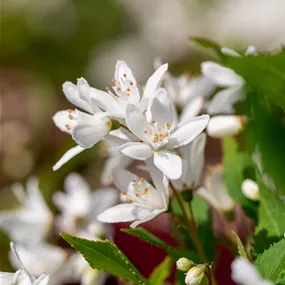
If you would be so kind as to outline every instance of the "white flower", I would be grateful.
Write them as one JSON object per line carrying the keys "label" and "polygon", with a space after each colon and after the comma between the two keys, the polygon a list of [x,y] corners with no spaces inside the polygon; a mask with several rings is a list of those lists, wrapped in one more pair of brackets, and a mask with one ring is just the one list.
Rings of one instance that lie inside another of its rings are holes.
{"label": "white flower", "polygon": [[143,178],[139,178],[138,176],[125,170],[119,171],[115,174],[115,183],[119,190],[127,197],[128,203],[123,203],[108,209],[98,216],[98,220],[102,222],[109,223],[136,221],[131,224],[131,227],[135,227],[140,224],[148,221],[167,210],[169,199],[169,194],[168,181],[157,168],[153,165],[151,161],[147,161],[149,173],[150,173],[154,184],[154,187]]}
{"label": "white flower", "polygon": [[0,212],[0,224],[2,229],[9,234],[12,240],[26,244],[38,243],[43,240],[48,233],[53,220],[52,214],[45,202],[40,191],[37,178],[33,177],[28,179],[26,187],[27,191],[25,192],[23,186],[19,184],[15,184],[11,187],[20,204],[20,209],[5,211]]}
{"label": "white flower", "polygon": [[273,283],[269,281],[263,279],[260,274],[257,270],[252,263],[250,263],[248,259],[241,257],[236,257],[231,266],[232,270],[232,278],[237,284],[242,285],[273,285]]}
{"label": "white flower", "polygon": [[86,181],[78,173],[70,173],[64,182],[64,186],[66,193],[60,192],[55,193],[53,197],[54,202],[62,214],[57,219],[57,224],[61,231],[79,235],[81,236],[87,232],[88,233],[92,234],[92,238],[98,238],[105,235],[104,228],[97,220],[98,214],[115,204],[118,196],[114,188],[102,188],[92,192]]}
{"label": "white flower", "polygon": [[158,86],[164,74],[167,70],[168,64],[161,65],[148,80],[146,84],[142,96],[140,93],[136,80],[126,62],[120,60],[117,61],[114,78],[111,82],[115,85],[112,87],[113,91],[112,92],[110,88],[106,88],[107,92],[96,92],[99,90],[92,88],[92,102],[103,110],[107,112],[115,113],[120,115],[118,117],[124,118],[125,116],[126,109],[129,104],[135,105],[137,107],[143,112],[146,110],[155,94]]}
{"label": "white flower", "polygon": [[221,138],[227,136],[233,136],[239,134],[243,129],[245,121],[246,121],[246,117],[242,116],[226,115],[221,115],[219,116],[215,116],[210,119],[206,130],[208,135],[211,137],[216,138]]}
{"label": "white flower", "polygon": [[15,273],[8,273],[0,272],[0,277],[1,285],[3,281],[4,281],[3,285],[48,285],[49,283],[49,275],[46,273],[42,274],[37,278],[33,277],[25,268],[23,264],[16,251],[15,247],[13,243],[11,243],[11,248],[18,264],[21,269],[19,270]]}
{"label": "white flower", "polygon": [[101,175],[101,183],[104,185],[109,185],[113,183],[113,173],[118,169],[126,169],[133,161],[133,159],[121,154],[119,150],[120,146],[125,143],[130,142],[136,140],[136,137],[124,128],[119,128],[121,129],[114,130],[110,132],[105,141],[105,145],[104,145],[107,149],[108,156],[105,160],[104,166]]}
{"label": "white flower", "polygon": [[224,185],[222,173],[222,168],[218,166],[211,169],[206,178],[205,183],[206,188],[204,187],[200,187],[197,191],[197,195],[198,195],[207,201],[210,205],[216,209],[224,212],[228,212],[234,209],[234,202],[233,200],[228,193],[225,185]]}
{"label": "white flower", "polygon": [[219,113],[230,114],[234,113],[233,105],[237,102],[244,99],[244,94],[243,89],[244,81],[242,77],[234,72],[233,70],[225,67],[219,64],[210,61],[208,62],[203,62],[201,65],[201,70],[203,75],[214,84],[218,87],[226,88],[216,93],[214,97],[208,105],[207,110],[208,114],[217,114]]}
{"label": "white flower", "polygon": [[177,126],[175,119],[175,112],[173,109],[171,100],[169,98],[165,89],[163,87],[157,91],[157,94],[153,101],[151,106],[146,113],[146,117],[133,105],[129,105],[127,109],[126,122],[129,130],[139,138],[142,142],[130,142],[123,145],[120,150],[122,154],[126,155],[135,159],[141,160],[145,160],[153,155],[154,163],[169,179],[178,179],[182,174],[182,162],[180,157],[175,153],[174,149],[181,146],[186,145],[192,141],[196,136],[200,134],[207,125],[209,119],[209,115],[204,115],[180,122]]}
{"label": "white flower", "polygon": [[180,258],[176,261],[176,266],[177,270],[183,271],[187,271],[195,264],[192,261],[184,257]]}
{"label": "white flower", "polygon": [[245,179],[242,184],[241,186],[242,192],[246,197],[254,201],[258,201],[260,198],[259,188],[257,183],[254,181],[250,179]]}
{"label": "white flower", "polygon": [[182,174],[181,178],[173,181],[174,185],[175,185],[176,189],[183,190],[184,187],[194,189],[200,185],[202,174],[203,173],[205,156],[204,153],[206,142],[206,134],[202,133],[197,137],[189,144],[180,148],[179,150],[181,154],[182,162]]}
{"label": "white flower", "polygon": [[26,270],[33,276],[39,276],[43,272],[49,272],[49,285],[61,285],[62,283],[63,266],[67,258],[67,255],[64,250],[58,247],[44,243],[39,244],[26,246],[17,243],[17,258],[11,251],[10,257],[10,261],[14,268],[18,269],[22,268],[18,261],[18,257],[24,265]]}

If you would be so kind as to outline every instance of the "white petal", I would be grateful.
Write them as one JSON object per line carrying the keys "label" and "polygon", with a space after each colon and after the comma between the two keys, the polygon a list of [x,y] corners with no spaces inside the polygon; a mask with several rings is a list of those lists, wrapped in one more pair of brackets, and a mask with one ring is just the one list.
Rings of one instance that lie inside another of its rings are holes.
{"label": "white petal", "polygon": [[121,145],[124,143],[137,140],[137,137],[135,136],[127,130],[126,129],[121,127],[122,128],[118,128],[120,129],[110,131],[107,137],[105,138],[109,141],[116,144],[117,145]]}
{"label": "white petal", "polygon": [[60,159],[53,167],[54,172],[55,171],[59,169],[63,165],[75,156],[80,153],[84,150],[86,149],[80,146],[76,146],[68,150]]}
{"label": "white petal", "polygon": [[64,189],[69,193],[75,193],[79,191],[85,193],[87,196],[89,192],[90,194],[91,192],[91,190],[88,183],[87,182],[81,175],[75,172],[71,172],[73,173],[68,174],[64,181]]}
{"label": "white petal", "polygon": [[184,121],[192,118],[198,115],[200,112],[202,108],[204,102],[204,98],[201,96],[197,96],[190,100],[187,104],[183,109],[180,117],[180,121]]}
{"label": "white petal", "polygon": [[115,80],[120,81],[123,77],[124,79],[124,74],[126,74],[126,78],[130,81],[131,81],[136,85],[137,83],[135,78],[131,70],[128,66],[126,62],[122,60],[118,60],[116,64],[114,78]]}
{"label": "white petal", "polygon": [[86,111],[92,114],[93,112],[93,110],[90,104],[80,98],[77,86],[70,82],[65,82],[62,87],[65,95],[69,102],[85,111]]}
{"label": "white petal", "polygon": [[161,150],[154,153],[154,163],[163,173],[166,176],[170,179],[177,179],[181,177],[182,173],[182,163],[181,159],[176,153],[166,150]]}
{"label": "white petal", "polygon": [[231,266],[232,270],[232,278],[237,284],[242,285],[255,285],[259,284],[266,285],[273,285],[273,283],[268,281],[262,280],[262,279],[259,273],[252,263],[247,259],[242,257],[237,257],[233,262]]}
{"label": "white petal", "polygon": [[210,62],[203,62],[201,65],[202,70],[202,74],[207,78],[213,82],[218,86],[222,87],[237,86],[241,86],[245,83],[244,82],[243,78],[232,70],[216,63],[212,62],[208,61]]}
{"label": "white petal", "polygon": [[149,133],[150,131],[150,129],[149,125],[144,116],[136,107],[135,105],[128,105],[126,111],[126,122],[128,127],[132,133],[142,140],[144,140],[144,132],[146,129]]}
{"label": "white petal", "polygon": [[142,99],[143,106],[141,108],[142,111],[145,111],[149,102],[155,95],[157,87],[158,89],[159,84],[162,79],[163,75],[164,75],[168,68],[168,64],[165,64],[160,66],[148,80],[145,87],[144,92]]}
{"label": "white petal", "polygon": [[234,57],[241,57],[239,56],[241,55],[234,50],[226,47],[222,47],[224,48],[221,48],[221,52],[226,55]]}
{"label": "white petal", "polygon": [[137,221],[133,222],[130,226],[131,228],[135,228],[136,227],[142,223],[144,223],[151,220],[160,214],[164,212],[165,211],[159,210],[155,210],[149,213],[149,214]]}
{"label": "white petal", "polygon": [[232,114],[234,113],[234,109],[233,107],[235,103],[244,99],[244,93],[242,88],[238,87],[232,87],[220,91],[216,93],[216,94],[209,104],[207,108],[207,112],[212,115],[221,113],[228,114]]}
{"label": "white petal", "polygon": [[258,55],[258,51],[257,51],[256,47],[252,46],[248,46],[247,51],[246,49],[245,55],[256,55],[254,56]]}
{"label": "white petal", "polygon": [[[68,115],[74,115],[75,113],[73,110],[71,113],[66,110],[64,110],[56,113],[52,118],[54,123],[60,130],[69,134],[71,134],[72,130],[72,129],[76,124],[77,123],[73,120],[69,119]],[[70,128],[66,129],[69,124]]]}
{"label": "white petal", "polygon": [[206,134],[202,133],[193,141],[188,145],[181,147],[182,157],[182,170],[183,168],[182,178],[183,182],[189,187],[195,187],[199,186],[204,166],[204,153],[206,141]]}
{"label": "white petal", "polygon": [[110,157],[105,160],[104,166],[102,171],[101,174],[100,180],[103,185],[109,185],[113,183],[113,173],[118,169],[124,169],[128,168],[133,161],[134,160],[130,158],[119,153],[116,155]]}
{"label": "white petal", "polygon": [[156,93],[156,97],[153,99],[152,104],[150,108],[150,111],[149,122],[154,121],[158,123],[162,126],[166,123],[172,124],[174,120],[175,116],[175,112],[173,106],[173,105],[168,95],[166,90],[164,88],[160,88]]}
{"label": "white petal", "polygon": [[114,175],[114,182],[117,188],[122,192],[127,192],[130,184],[132,181],[134,179],[138,181],[139,179],[140,178],[136,175],[126,170],[118,170]]}
{"label": "white petal", "polygon": [[98,118],[95,118],[95,114],[92,122],[80,123],[79,123],[73,128],[72,135],[73,139],[81,146],[85,148],[90,148],[93,146],[107,135],[110,129],[107,123],[104,122]]}
{"label": "white petal", "polygon": [[151,212],[149,209],[145,208],[141,208],[132,204],[120,204],[118,205],[108,209],[102,213],[97,217],[98,220],[105,223],[110,223],[125,222],[137,220],[149,215]]}
{"label": "white petal", "polygon": [[14,280],[16,273],[12,273],[0,272],[0,284],[7,285],[13,285],[15,284]]}
{"label": "white petal", "polygon": [[227,136],[232,136],[236,135],[242,131],[243,127],[244,121],[243,117],[239,116],[227,115],[222,115],[220,116],[216,116],[211,118],[207,127],[207,134],[212,137],[215,138],[221,138]]}
{"label": "white petal", "polygon": [[128,156],[134,159],[143,160],[147,159],[148,158],[153,155],[152,149],[150,146],[144,143],[140,142],[128,142],[130,143],[126,143],[120,147],[120,152],[124,155]]}
{"label": "white petal", "polygon": [[119,105],[114,97],[108,93],[94,88],[90,88],[90,92],[91,100],[92,104],[97,106],[103,110],[104,111],[112,113],[115,116],[120,118],[124,118],[125,116],[125,112]]}
{"label": "white petal", "polygon": [[168,141],[167,146],[171,148],[175,148],[179,146],[185,145],[189,143],[199,135],[206,127],[209,121],[209,115],[204,115],[196,117],[195,117],[186,121],[182,121],[171,134]]}

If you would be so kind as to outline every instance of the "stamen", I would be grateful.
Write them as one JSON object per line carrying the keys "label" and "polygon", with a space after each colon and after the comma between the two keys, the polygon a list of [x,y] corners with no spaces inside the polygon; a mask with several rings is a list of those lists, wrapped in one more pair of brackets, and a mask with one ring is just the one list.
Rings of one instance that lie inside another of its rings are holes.
{"label": "stamen", "polygon": [[130,88],[127,88],[127,92],[131,92]]}
{"label": "stamen", "polygon": [[133,86],[134,85],[133,82],[130,82],[130,85]]}
{"label": "stamen", "polygon": [[147,134],[149,132],[146,130],[144,130],[144,134]]}
{"label": "stamen", "polygon": [[145,188],[142,194],[145,195],[148,193],[149,189],[147,188]]}
{"label": "stamen", "polygon": [[116,80],[114,79],[112,79],[112,83],[116,83]]}
{"label": "stamen", "polygon": [[128,203],[132,203],[134,201],[132,199],[128,199]]}
{"label": "stamen", "polygon": [[141,196],[137,193],[135,194],[137,198],[141,198]]}
{"label": "stamen", "polygon": [[117,89],[117,92],[120,92],[121,90],[121,88],[119,86]]}
{"label": "stamen", "polygon": [[127,195],[127,192],[124,192],[121,194],[126,195]]}
{"label": "stamen", "polygon": [[69,113],[68,117],[71,121],[73,118],[74,117],[70,114]]}
{"label": "stamen", "polygon": [[70,109],[68,109],[68,113],[72,113],[72,110]]}
{"label": "stamen", "polygon": [[127,77],[127,75],[125,74],[122,75],[125,77]]}
{"label": "stamen", "polygon": [[106,87],[106,90],[107,92],[111,90],[110,89],[109,87]]}
{"label": "stamen", "polygon": [[132,182],[136,182],[136,180],[134,179],[132,179]]}
{"label": "stamen", "polygon": [[66,124],[65,126],[67,130],[70,130],[71,129],[69,124]]}
{"label": "stamen", "polygon": [[142,176],[140,179],[141,183],[142,182],[145,180]]}
{"label": "stamen", "polygon": [[168,123],[165,124],[166,127],[170,127],[170,124]]}

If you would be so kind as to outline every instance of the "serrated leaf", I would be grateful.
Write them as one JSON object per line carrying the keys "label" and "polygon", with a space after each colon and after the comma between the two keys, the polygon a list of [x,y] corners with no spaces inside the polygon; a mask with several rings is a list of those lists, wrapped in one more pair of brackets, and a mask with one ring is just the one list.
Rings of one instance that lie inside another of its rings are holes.
{"label": "serrated leaf", "polygon": [[285,232],[285,205],[284,201],[271,190],[267,188],[263,183],[259,183],[260,195],[261,204],[259,208],[259,223],[256,231],[257,233],[263,230],[267,232],[268,237],[275,237],[273,236],[281,237]]}
{"label": "serrated leaf", "polygon": [[173,262],[171,258],[170,257],[166,257],[153,271],[149,279],[150,283],[156,285],[162,285],[163,283],[171,274]]}
{"label": "serrated leaf", "polygon": [[81,253],[85,259],[93,269],[102,270],[125,280],[130,281],[136,284],[143,284],[150,285],[149,281],[143,277],[140,273],[129,260],[117,247],[108,240],[104,241],[93,241],[85,239],[80,238],[66,234],[62,234],[62,236],[70,245]]}
{"label": "serrated leaf", "polygon": [[256,259],[255,264],[255,265],[258,269],[264,278],[270,280],[276,283],[278,279],[284,270],[285,266],[285,239],[283,239],[277,243],[273,245]]}
{"label": "serrated leaf", "polygon": [[232,231],[232,232],[235,237],[238,248],[238,252],[240,256],[247,258],[248,258],[248,257],[245,250],[244,246],[239,237],[235,231]]}
{"label": "serrated leaf", "polygon": [[165,250],[173,259],[178,259],[181,257],[186,256],[184,257],[189,257],[189,253],[184,251],[180,248],[176,248],[170,245],[152,234],[145,229],[138,227],[140,228],[128,229],[122,229],[122,231],[132,235],[150,244]]}

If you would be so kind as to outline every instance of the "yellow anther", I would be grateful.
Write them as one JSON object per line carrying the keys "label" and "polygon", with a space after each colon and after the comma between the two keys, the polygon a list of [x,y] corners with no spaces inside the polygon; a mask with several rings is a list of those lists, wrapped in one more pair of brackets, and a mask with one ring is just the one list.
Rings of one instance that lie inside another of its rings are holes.
{"label": "yellow anther", "polygon": [[70,130],[71,129],[69,124],[66,124],[65,126],[67,130]]}
{"label": "yellow anther", "polygon": [[72,110],[70,109],[68,109],[68,113],[72,113]]}
{"label": "yellow anther", "polygon": [[112,79],[112,83],[116,83],[116,80],[114,79]]}
{"label": "yellow anther", "polygon": [[117,92],[120,92],[121,90],[121,88],[119,86],[117,89]]}
{"label": "yellow anther", "polygon": [[142,176],[140,179],[141,183],[142,182],[145,180]]}
{"label": "yellow anther", "polygon": [[165,133],[165,137],[168,137],[169,135],[169,133]]}
{"label": "yellow anther", "polygon": [[127,75],[125,74],[122,75],[125,77],[127,77]]}
{"label": "yellow anther", "polygon": [[125,94],[129,97],[130,95],[130,93]]}
{"label": "yellow anther", "polygon": [[106,87],[106,91],[110,91],[110,88],[108,87]]}
{"label": "yellow anther", "polygon": [[144,130],[144,134],[147,134],[149,132],[146,130]]}
{"label": "yellow anther", "polygon": [[121,194],[126,195],[127,195],[127,192],[124,192]]}
{"label": "yellow anther", "polygon": [[136,180],[134,179],[132,179],[132,182],[136,182]]}
{"label": "yellow anther", "polygon": [[128,199],[128,203],[132,203],[134,201],[132,199]]}
{"label": "yellow anther", "polygon": [[127,88],[127,92],[130,92],[131,91],[130,88]]}
{"label": "yellow anther", "polygon": [[138,198],[142,197],[137,193],[135,194],[137,198]]}
{"label": "yellow anther", "polygon": [[71,121],[73,118],[72,114],[69,114],[68,117]]}
{"label": "yellow anther", "polygon": [[168,123],[165,124],[166,127],[170,127],[170,124]]}
{"label": "yellow anther", "polygon": [[147,189],[149,188],[145,188],[142,194],[145,195],[147,194],[149,190]]}
{"label": "yellow anther", "polygon": [[130,85],[133,86],[133,82],[130,82]]}

